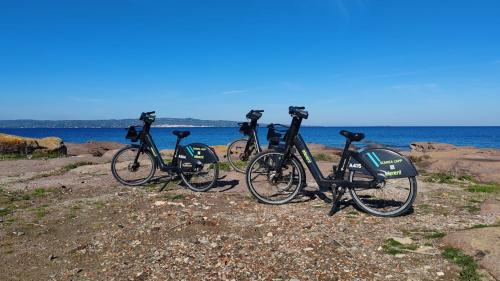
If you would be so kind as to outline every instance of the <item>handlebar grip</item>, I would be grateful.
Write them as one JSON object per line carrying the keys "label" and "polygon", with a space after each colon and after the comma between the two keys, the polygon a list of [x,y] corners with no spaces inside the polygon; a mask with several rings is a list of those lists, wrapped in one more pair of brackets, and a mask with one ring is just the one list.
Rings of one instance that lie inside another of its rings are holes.
{"label": "handlebar grip", "polygon": [[299,110],[303,110],[306,108],[303,106],[289,106],[289,114],[292,114],[294,111]]}

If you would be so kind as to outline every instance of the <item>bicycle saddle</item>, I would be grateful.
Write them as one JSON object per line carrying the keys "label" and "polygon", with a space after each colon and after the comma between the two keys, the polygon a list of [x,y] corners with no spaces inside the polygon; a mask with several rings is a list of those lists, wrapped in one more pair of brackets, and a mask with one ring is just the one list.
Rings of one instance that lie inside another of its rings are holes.
{"label": "bicycle saddle", "polygon": [[190,135],[190,131],[182,131],[174,130],[172,133],[178,137],[180,138],[184,138]]}
{"label": "bicycle saddle", "polygon": [[340,134],[347,138],[351,141],[360,141],[365,138],[365,135],[362,133],[355,133],[344,130],[342,130],[341,129]]}

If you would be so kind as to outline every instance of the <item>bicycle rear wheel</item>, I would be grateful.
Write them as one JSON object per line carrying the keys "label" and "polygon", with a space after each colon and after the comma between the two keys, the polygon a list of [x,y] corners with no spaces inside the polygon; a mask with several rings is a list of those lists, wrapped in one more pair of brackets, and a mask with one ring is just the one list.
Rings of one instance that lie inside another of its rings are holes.
{"label": "bicycle rear wheel", "polygon": [[153,156],[149,151],[140,151],[140,149],[136,147],[125,147],[117,152],[113,158],[111,164],[112,173],[116,180],[124,185],[133,186],[141,185],[147,183],[154,176],[156,169],[156,163]]}
{"label": "bicycle rear wheel", "polygon": [[218,178],[219,172],[219,166],[218,162],[208,163],[204,163],[194,166],[192,162],[179,159],[179,163],[180,173],[181,178],[184,183],[190,189],[197,192],[203,192],[208,190],[214,186]]}
{"label": "bicycle rear wheel", "polygon": [[[416,197],[417,191],[417,182],[415,177],[409,177],[407,178],[401,178],[387,179],[381,187],[368,189],[354,188],[350,189],[350,193],[357,206],[366,212],[377,216],[386,217],[393,217],[401,215],[409,211]],[[361,181],[371,181],[373,177],[350,171],[349,178],[350,182]]]}
{"label": "bicycle rear wheel", "polygon": [[282,161],[284,154],[280,152],[269,151],[265,151],[260,153],[250,162],[246,172],[246,178],[247,186],[252,195],[261,202],[274,205],[284,204],[294,199],[302,188],[305,177],[302,172],[301,165],[298,159],[294,156],[286,163],[282,164],[281,173],[278,173],[278,166]]}
{"label": "bicycle rear wheel", "polygon": [[255,145],[250,146],[248,151],[245,151],[248,143],[248,139],[240,139],[231,143],[228,148],[227,153],[227,159],[232,168],[237,172],[244,173],[250,161],[258,152]]}

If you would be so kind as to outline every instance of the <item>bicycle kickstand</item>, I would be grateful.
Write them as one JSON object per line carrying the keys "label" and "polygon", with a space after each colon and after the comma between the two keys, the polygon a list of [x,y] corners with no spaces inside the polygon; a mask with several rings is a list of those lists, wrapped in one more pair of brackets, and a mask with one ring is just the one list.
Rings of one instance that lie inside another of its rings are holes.
{"label": "bicycle kickstand", "polygon": [[333,194],[333,200],[332,207],[329,213],[329,216],[332,216],[338,211],[339,207],[339,203],[341,199],[345,192],[345,188],[343,187],[335,187]]}

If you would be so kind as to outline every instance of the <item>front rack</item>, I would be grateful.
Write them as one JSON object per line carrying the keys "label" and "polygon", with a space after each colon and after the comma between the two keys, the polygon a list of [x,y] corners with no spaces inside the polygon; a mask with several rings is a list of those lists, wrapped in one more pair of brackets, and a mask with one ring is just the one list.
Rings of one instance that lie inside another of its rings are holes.
{"label": "front rack", "polygon": [[127,130],[126,139],[130,139],[133,142],[137,142],[140,138],[143,128],[142,126],[129,126]]}

